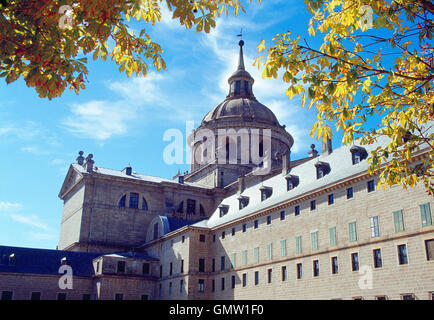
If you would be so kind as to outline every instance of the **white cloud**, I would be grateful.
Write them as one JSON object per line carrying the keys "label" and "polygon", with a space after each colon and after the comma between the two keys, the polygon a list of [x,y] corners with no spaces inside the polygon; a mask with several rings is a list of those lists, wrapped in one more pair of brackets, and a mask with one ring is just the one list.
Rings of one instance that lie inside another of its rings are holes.
{"label": "white cloud", "polygon": [[135,106],[126,104],[121,101],[98,101],[94,100],[81,104],[75,104],[71,106],[72,115],[66,118],[63,122],[67,129],[76,134],[88,138],[92,138],[98,140],[105,140],[115,135],[121,135],[127,133],[128,121],[135,119],[137,115],[137,107]]}
{"label": "white cloud", "polygon": [[21,223],[47,231],[51,230],[50,229],[47,225],[40,221],[40,219],[35,215],[28,216],[15,214],[11,214],[10,217],[15,221]]}
{"label": "white cloud", "polygon": [[31,240],[36,241],[56,240],[57,239],[57,235],[53,233],[32,232],[31,232],[29,232],[28,235]]}
{"label": "white cloud", "polygon": [[2,202],[0,202],[0,212],[10,211],[13,210],[17,210],[22,208],[22,204],[18,203]]}

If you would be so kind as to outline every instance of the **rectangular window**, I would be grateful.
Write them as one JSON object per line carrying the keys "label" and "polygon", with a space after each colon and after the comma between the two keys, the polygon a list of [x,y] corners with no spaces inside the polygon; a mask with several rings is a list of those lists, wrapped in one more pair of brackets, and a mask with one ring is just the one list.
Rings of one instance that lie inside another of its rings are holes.
{"label": "rectangular window", "polygon": [[371,192],[375,191],[375,185],[374,180],[371,180],[367,182],[367,189],[368,193]]}
{"label": "rectangular window", "polygon": [[33,292],[32,291],[30,300],[40,300],[41,298],[41,292]]}
{"label": "rectangular window", "polygon": [[296,237],[296,254],[301,254],[302,252],[302,240],[301,235],[300,235]]}
{"label": "rectangular window", "polygon": [[171,275],[173,274],[173,264],[174,263],[170,262],[170,266],[169,270],[170,268],[169,275]]}
{"label": "rectangular window", "polygon": [[319,275],[319,260],[314,260],[313,263],[313,275],[314,277],[318,277]]}
{"label": "rectangular window", "polygon": [[225,231],[223,231],[221,235],[222,239],[225,239]]}
{"label": "rectangular window", "polygon": [[337,274],[338,272],[338,259],[337,257],[333,257],[331,258],[332,270],[332,274]]}
{"label": "rectangular window", "polygon": [[302,263],[298,263],[296,266],[297,272],[297,279],[302,279]]}
{"label": "rectangular window", "polygon": [[179,285],[180,291],[180,293],[182,293],[184,288],[184,281],[182,278],[180,281],[180,287]]}
{"label": "rectangular window", "polygon": [[271,216],[267,216],[266,221],[268,226],[269,225],[271,224]]}
{"label": "rectangular window", "polygon": [[356,222],[354,221],[349,223],[349,240],[350,242],[354,242],[357,241],[357,235]]}
{"label": "rectangular window", "polygon": [[312,211],[316,209],[316,200],[312,200],[310,203],[310,210]]}
{"label": "rectangular window", "polygon": [[247,226],[248,225],[244,224],[242,226],[242,231],[243,233],[246,232]]}
{"label": "rectangular window", "polygon": [[231,232],[232,236],[235,236],[235,228],[232,228]]}
{"label": "rectangular window", "polygon": [[398,245],[398,257],[399,263],[400,265],[407,264],[408,264],[407,248],[405,244],[401,244],[403,245]]}
{"label": "rectangular window", "polygon": [[231,280],[231,288],[234,289],[236,284],[236,279],[235,275],[232,275]]}
{"label": "rectangular window", "polygon": [[430,260],[434,260],[434,239],[428,239],[430,240],[425,240],[425,244],[427,260],[430,261]]}
{"label": "rectangular window", "polygon": [[205,242],[206,238],[204,234],[200,234],[199,239],[200,242]]}
{"label": "rectangular window", "polygon": [[196,204],[196,200],[191,199],[187,199],[187,214],[191,214],[193,215],[195,214]]}
{"label": "rectangular window", "polygon": [[2,291],[1,300],[12,300],[13,294],[13,292],[11,291]]}
{"label": "rectangular window", "polygon": [[247,275],[245,272],[242,276],[242,286],[245,287],[247,286]]}
{"label": "rectangular window", "polygon": [[259,285],[259,272],[257,271],[256,270],[254,275],[255,277],[255,285]]}
{"label": "rectangular window", "polygon": [[257,229],[259,224],[258,220],[254,220],[254,229]]}
{"label": "rectangular window", "polygon": [[236,253],[232,253],[231,256],[230,261],[231,259],[230,263],[231,261],[231,268],[235,268],[236,266]]}
{"label": "rectangular window", "polygon": [[242,266],[246,266],[247,264],[247,250],[243,250],[242,253]]}
{"label": "rectangular window", "polygon": [[282,281],[286,281],[287,277],[287,271],[286,266],[282,266],[281,269],[281,271]]}
{"label": "rectangular window", "polygon": [[221,256],[221,270],[225,270],[225,256]]}
{"label": "rectangular window", "polygon": [[395,232],[400,232],[404,231],[404,225],[403,212],[404,211],[401,210],[393,212],[394,222],[394,226]]}
{"label": "rectangular window", "polygon": [[199,259],[199,272],[205,272],[205,259]]}
{"label": "rectangular window", "polygon": [[330,245],[332,247],[333,247],[337,245],[336,238],[336,227],[333,227],[329,229]]}
{"label": "rectangular window", "polygon": [[281,211],[280,214],[280,219],[281,221],[285,220],[286,215],[285,212],[286,211]]}
{"label": "rectangular window", "polygon": [[329,194],[328,197],[328,205],[330,205],[334,203],[334,194]]}
{"label": "rectangular window", "polygon": [[351,261],[352,271],[358,271],[359,269],[359,258],[358,253],[352,253],[351,256]]}
{"label": "rectangular window", "polygon": [[300,213],[300,206],[298,205],[294,207],[294,212],[295,216],[298,216]]}
{"label": "rectangular window", "polygon": [[286,240],[281,240],[280,243],[281,253],[281,257],[286,257],[287,253],[286,246]]}
{"label": "rectangular window", "polygon": [[311,232],[311,237],[312,251],[318,250],[318,231],[314,231],[316,232]]}
{"label": "rectangular window", "polygon": [[353,188],[351,187],[347,189],[347,199],[349,199],[353,198]]}
{"label": "rectangular window", "polygon": [[257,248],[254,248],[254,263],[259,263],[259,247],[255,247]]}
{"label": "rectangular window", "polygon": [[213,257],[212,262],[212,272],[215,272],[215,260]]}
{"label": "rectangular window", "polygon": [[224,291],[225,287],[225,279],[223,278],[221,278],[221,291]]}
{"label": "rectangular window", "polygon": [[404,300],[415,300],[414,294],[403,294],[402,296],[401,294],[401,299]]}
{"label": "rectangular window", "polygon": [[184,273],[184,261],[182,258],[181,263],[180,273]]}
{"label": "rectangular window", "polygon": [[204,279],[199,279],[198,282],[198,291],[200,292],[204,292]]}
{"label": "rectangular window", "polygon": [[148,263],[143,263],[142,269],[142,273],[145,275],[151,274],[150,273],[150,264]]}
{"label": "rectangular window", "polygon": [[126,262],[124,261],[118,261],[117,264],[117,273],[123,273],[125,272]]}
{"label": "rectangular window", "polygon": [[379,229],[378,216],[373,216],[375,217],[370,217],[370,226],[371,236],[372,238],[380,236],[379,235]]}
{"label": "rectangular window", "polygon": [[266,255],[266,259],[268,260],[272,260],[272,243],[268,243],[270,244],[267,244]]}
{"label": "rectangular window", "polygon": [[130,193],[129,208],[137,209],[138,208],[139,194],[137,193]]}
{"label": "rectangular window", "polygon": [[213,241],[215,244],[216,240],[216,235],[214,233],[213,237]]}
{"label": "rectangular window", "polygon": [[381,268],[382,266],[382,260],[381,249],[375,249],[373,250],[374,262],[374,267],[377,268]]}
{"label": "rectangular window", "polygon": [[422,223],[422,227],[431,226],[432,224],[432,219],[430,207],[430,203],[428,203],[420,205],[421,219]]}
{"label": "rectangular window", "polygon": [[268,269],[267,272],[267,279],[268,283],[271,283],[272,281],[272,269]]}
{"label": "rectangular window", "polygon": [[67,294],[65,293],[58,293],[57,298],[57,300],[63,300],[61,301],[67,300]]}

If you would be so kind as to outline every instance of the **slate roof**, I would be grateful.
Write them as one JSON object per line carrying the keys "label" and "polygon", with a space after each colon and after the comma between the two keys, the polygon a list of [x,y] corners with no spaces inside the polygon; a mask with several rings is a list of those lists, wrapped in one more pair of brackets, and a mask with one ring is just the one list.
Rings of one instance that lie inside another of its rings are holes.
{"label": "slate roof", "polygon": [[[352,154],[350,150],[351,146],[343,146],[338,148],[328,155],[321,155],[298,165],[291,169],[290,174],[299,177],[299,184],[293,189],[287,192],[286,179],[281,173],[245,189],[241,195],[249,198],[249,205],[239,211],[239,199],[240,194],[235,194],[223,200],[221,204],[230,206],[228,212],[222,218],[218,208],[207,221],[196,224],[196,226],[204,227],[204,225],[211,228],[219,226],[237,219],[249,216],[259,211],[273,206],[299,196],[306,195],[316,190],[356,175],[366,172],[368,168],[368,164],[366,159],[354,165],[352,163]],[[319,162],[327,163],[330,167],[330,172],[320,179],[317,179],[315,164]],[[272,196],[261,202],[260,189],[263,186],[272,188]],[[385,145],[387,142],[386,137],[373,144],[363,146],[368,153],[380,145]]]}
{"label": "slate roof", "polygon": [[164,216],[161,216],[164,226],[164,234],[174,231],[188,225],[191,225],[197,223],[197,221],[186,220],[182,219]]}
{"label": "slate roof", "polygon": [[[132,175],[127,175],[125,171],[112,169],[104,168],[98,166],[94,166],[93,171],[98,174],[108,175],[110,176],[126,178],[131,179],[151,182],[158,183],[166,182],[180,185],[179,184],[178,180],[175,180],[158,177],[135,173],[130,174]],[[203,189],[213,189],[209,187],[195,183],[188,182],[184,182],[184,185],[202,188]],[[86,170],[80,165],[76,163],[71,164],[78,172],[82,173],[86,173]]]}
{"label": "slate roof", "polygon": [[[4,272],[17,273],[56,275],[60,275],[58,271],[61,264],[61,259],[66,257],[68,265],[72,267],[73,273],[76,276],[91,277],[94,273],[92,260],[103,254],[100,253],[77,252],[57,250],[29,248],[5,246],[0,246],[0,273]],[[12,265],[9,264],[9,256],[14,253],[15,263]]]}

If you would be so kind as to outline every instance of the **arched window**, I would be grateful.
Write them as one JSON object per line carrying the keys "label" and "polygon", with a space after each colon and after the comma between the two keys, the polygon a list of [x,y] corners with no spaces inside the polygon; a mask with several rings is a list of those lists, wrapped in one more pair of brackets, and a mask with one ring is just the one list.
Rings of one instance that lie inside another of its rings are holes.
{"label": "arched window", "polygon": [[142,199],[142,210],[148,211],[146,210],[148,210],[148,206],[146,201],[144,197]]}
{"label": "arched window", "polygon": [[179,213],[183,213],[183,207],[184,203],[182,200],[181,202],[178,206],[177,211]]}
{"label": "arched window", "polygon": [[126,195],[123,195],[119,202],[119,207],[124,208],[126,203]]}

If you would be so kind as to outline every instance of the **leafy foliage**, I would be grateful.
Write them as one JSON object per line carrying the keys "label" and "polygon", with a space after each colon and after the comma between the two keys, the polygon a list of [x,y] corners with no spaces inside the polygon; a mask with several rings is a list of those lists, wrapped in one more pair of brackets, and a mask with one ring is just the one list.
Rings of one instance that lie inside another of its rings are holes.
{"label": "leafy foliage", "polygon": [[[399,183],[404,187],[415,186],[418,181],[423,181],[428,192],[434,195],[434,152],[434,134],[432,128],[434,115],[433,74],[434,67],[432,41],[434,30],[434,6],[430,0],[392,0],[304,0],[312,17],[308,26],[309,35],[316,37],[323,35],[322,43],[319,48],[311,47],[307,40],[292,36],[290,31],[275,36],[273,45],[269,47],[267,57],[259,56],[254,63],[263,68],[263,78],[277,78],[279,69],[283,70],[282,78],[289,86],[286,93],[289,98],[302,94],[302,106],[309,99],[308,108],[317,108],[317,119],[310,134],[324,140],[332,136],[331,125],[336,126],[336,130],[343,130],[345,144],[352,144],[357,137],[361,144],[370,144],[378,140],[386,141],[384,145],[375,149],[369,157],[369,174],[379,174],[380,180],[379,185],[388,186]],[[382,123],[375,128],[369,128],[369,119],[380,118]],[[263,39],[258,46],[259,53],[267,50]]]}
{"label": "leafy foliage", "polygon": [[[157,71],[167,68],[162,56],[163,50],[161,46],[153,41],[147,31],[161,20],[161,6],[166,5],[173,14],[172,19],[179,19],[179,23],[187,28],[196,27],[197,32],[208,32],[215,26],[216,20],[224,11],[227,15],[230,8],[237,14],[239,9],[243,10],[240,0],[65,0],[61,1],[45,0],[0,0],[0,76],[10,83],[23,76],[27,85],[35,88],[40,97],[54,98],[60,96],[67,86],[78,94],[80,89],[84,89],[88,71],[86,55],[91,54],[94,60],[100,58],[105,61],[108,55],[119,66],[119,70],[130,76],[134,73],[138,76],[147,74],[150,62]],[[138,36],[129,29],[128,24],[131,18],[143,21],[146,27],[141,30]],[[109,42],[115,44],[109,48]]]}

